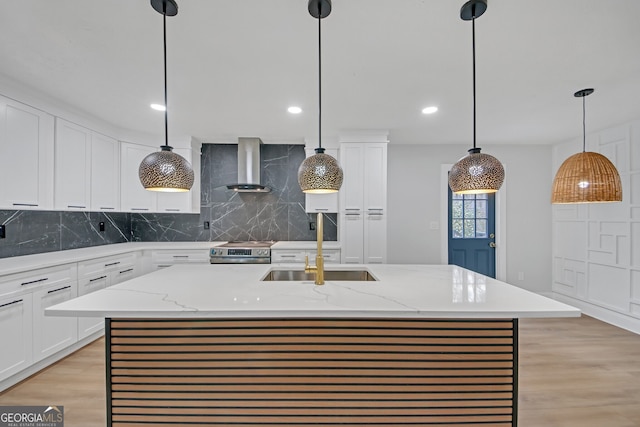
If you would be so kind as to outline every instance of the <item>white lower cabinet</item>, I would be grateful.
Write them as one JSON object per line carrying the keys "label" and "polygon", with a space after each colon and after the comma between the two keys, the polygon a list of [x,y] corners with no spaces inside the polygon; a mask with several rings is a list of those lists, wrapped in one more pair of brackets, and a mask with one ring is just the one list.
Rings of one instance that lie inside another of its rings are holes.
{"label": "white lower cabinet", "polygon": [[77,317],[46,317],[44,311],[47,307],[67,301],[77,297],[77,281],[74,277],[73,279],[63,283],[57,283],[40,288],[33,292],[33,361],[36,362],[45,358],[75,343],[78,339]]}
{"label": "white lower cabinet", "polygon": [[32,293],[24,293],[26,294],[0,297],[0,341],[2,344],[2,349],[0,352],[0,381],[13,375],[32,365],[32,332],[33,318]]}
{"label": "white lower cabinet", "polygon": [[156,250],[152,251],[146,256],[147,262],[150,262],[146,271],[155,271],[160,269],[169,267],[176,264],[189,264],[194,263],[198,264],[209,263],[210,259],[209,249],[190,249],[186,250]]}
{"label": "white lower cabinet", "polygon": [[[140,269],[137,264],[137,253],[130,253],[122,255],[106,257],[80,262],[78,265],[78,296],[85,295],[116,284],[135,277]],[[79,317],[77,326],[78,332],[78,339],[82,339],[102,330],[104,327],[104,318],[100,317]]]}
{"label": "white lower cabinet", "polygon": [[[315,264],[315,258],[318,251],[314,250],[276,249],[278,250],[272,250],[271,255],[271,260],[272,264],[281,263],[304,263],[307,256],[310,264]],[[326,264],[340,263],[340,249],[323,249],[323,257]]]}

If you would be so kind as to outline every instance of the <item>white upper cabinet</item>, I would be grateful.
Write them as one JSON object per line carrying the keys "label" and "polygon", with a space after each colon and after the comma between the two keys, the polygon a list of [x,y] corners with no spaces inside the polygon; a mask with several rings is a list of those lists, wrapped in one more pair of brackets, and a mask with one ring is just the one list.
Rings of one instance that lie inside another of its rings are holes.
{"label": "white upper cabinet", "polygon": [[[305,211],[308,213],[315,213],[319,212],[326,213],[334,213],[338,212],[339,200],[339,192],[334,193],[324,194],[315,194],[305,193]],[[338,149],[326,149],[324,153],[330,155],[338,160]],[[315,154],[315,149],[306,149],[306,157],[309,157]]]}
{"label": "white upper cabinet", "polygon": [[140,181],[138,173],[141,161],[149,154],[159,149],[155,147],[146,146],[124,142],[121,142],[121,208],[123,211],[136,212],[153,212],[156,210],[157,200],[155,192],[145,190]]}
{"label": "white upper cabinet", "polygon": [[85,128],[56,117],[55,148],[55,208],[59,210],[89,210],[91,195],[91,131]]}
{"label": "white upper cabinet", "polygon": [[120,143],[115,139],[93,132],[91,140],[91,211],[116,211],[120,209]]}
{"label": "white upper cabinet", "polygon": [[0,193],[0,208],[7,209],[53,209],[53,162],[54,140],[54,117],[44,112],[4,97],[0,97],[0,158],[4,160],[0,172],[0,182],[5,183]]}
{"label": "white upper cabinet", "polygon": [[114,139],[56,117],[55,164],[55,208],[62,210],[114,211],[119,209],[119,142]]}

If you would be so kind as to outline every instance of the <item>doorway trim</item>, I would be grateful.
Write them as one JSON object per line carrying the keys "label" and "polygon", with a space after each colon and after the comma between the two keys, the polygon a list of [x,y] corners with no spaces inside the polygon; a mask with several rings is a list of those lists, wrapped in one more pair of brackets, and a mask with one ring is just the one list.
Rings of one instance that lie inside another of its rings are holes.
{"label": "doorway trim", "polygon": [[[507,179],[505,179],[502,186],[496,194],[495,201],[495,229],[497,238],[496,241],[496,279],[506,282],[507,270],[506,272],[507,255],[506,232],[506,207]],[[441,164],[440,195],[440,220],[441,264],[448,264],[448,231],[449,227],[448,220],[448,174],[453,164]],[[506,173],[506,165],[503,164]]]}

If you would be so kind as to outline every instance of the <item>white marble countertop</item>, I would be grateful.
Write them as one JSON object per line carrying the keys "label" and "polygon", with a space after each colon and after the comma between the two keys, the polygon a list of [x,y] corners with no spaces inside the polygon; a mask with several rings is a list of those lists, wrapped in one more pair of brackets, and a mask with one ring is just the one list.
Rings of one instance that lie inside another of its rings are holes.
{"label": "white marble countertop", "polygon": [[[444,265],[331,265],[331,270],[367,269],[378,281],[372,282],[348,281],[328,281],[321,287],[310,281],[287,282],[261,281],[271,269],[283,269],[283,265],[175,265],[81,297],[47,308],[45,314],[56,316],[103,316],[115,318],[160,318],[325,317],[489,318],[557,317],[573,317],[581,315],[578,309],[500,281],[480,275],[456,266]],[[288,269],[301,269],[301,265],[289,265]]]}

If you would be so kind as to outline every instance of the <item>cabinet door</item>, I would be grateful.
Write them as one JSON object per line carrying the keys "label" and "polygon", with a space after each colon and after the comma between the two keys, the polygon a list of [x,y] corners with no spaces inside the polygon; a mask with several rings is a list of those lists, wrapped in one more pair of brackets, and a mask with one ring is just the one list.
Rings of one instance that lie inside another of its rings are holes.
{"label": "cabinet door", "polygon": [[[191,195],[191,191],[187,192],[157,192],[157,208],[158,212],[174,213],[183,212],[191,212],[191,203],[192,199]],[[172,150],[183,157],[191,163],[191,149],[183,149],[177,148]]]}
{"label": "cabinet door", "polygon": [[383,212],[386,208],[387,178],[387,143],[371,143],[364,146],[364,180],[363,178],[364,209],[368,212]]}
{"label": "cabinet door", "polygon": [[53,209],[53,181],[54,119],[52,115],[0,96],[0,158],[3,162],[0,172],[0,182],[4,183],[0,196],[0,208],[9,209]]}
{"label": "cabinet door", "polygon": [[387,227],[385,214],[374,212],[366,212],[364,220],[364,263],[386,263],[386,231]]}
{"label": "cabinet door", "polygon": [[343,184],[340,191],[340,207],[341,211],[362,212],[364,205],[363,191],[364,181],[364,165],[363,144],[355,143],[349,143],[347,144],[342,144],[340,150],[340,158],[341,164],[344,174]]}
{"label": "cabinet door", "polygon": [[352,213],[346,213],[341,216],[342,221],[340,225],[341,229],[341,253],[342,263],[353,263],[362,264],[364,259],[363,246],[364,233],[363,222],[363,214],[354,212]]}
{"label": "cabinet door", "polygon": [[32,308],[32,296],[30,293],[24,295],[9,297],[0,297],[0,341],[2,344],[2,349],[0,352],[0,381],[5,379],[31,365],[32,361],[32,323],[33,319]]}
{"label": "cabinet door", "polygon": [[54,196],[56,209],[63,210],[90,210],[91,184],[91,130],[84,128],[56,117],[55,160],[55,187]]}
{"label": "cabinet door", "polygon": [[[94,276],[84,277],[79,279],[78,288],[78,295],[81,296],[103,289],[107,286],[108,276],[106,273],[99,273]],[[103,329],[104,325],[104,318],[100,317],[89,317],[85,318],[81,317],[78,320],[78,339],[82,339],[90,335]]]}
{"label": "cabinet door", "polygon": [[77,342],[78,336],[77,317],[59,317],[45,316],[44,310],[48,307],[67,301],[77,296],[77,281],[73,281],[46,287],[36,290],[33,294],[33,356],[34,362],[41,360]]}
{"label": "cabinet door", "polygon": [[[315,213],[319,212],[328,213],[338,213],[338,208],[339,192],[334,193],[324,194],[313,194],[305,193],[305,211],[308,213]],[[332,156],[338,160],[338,150],[334,149],[327,149],[325,153]],[[315,154],[315,150],[306,150],[306,156],[309,157]]]}
{"label": "cabinet door", "polygon": [[156,195],[151,191],[145,190],[140,181],[138,172],[141,161],[149,154],[158,150],[157,148],[128,143],[121,143],[121,207],[123,211],[142,212],[156,211]]}
{"label": "cabinet door", "polygon": [[117,211],[120,207],[120,147],[118,141],[112,138],[93,132],[91,138],[91,211]]}

